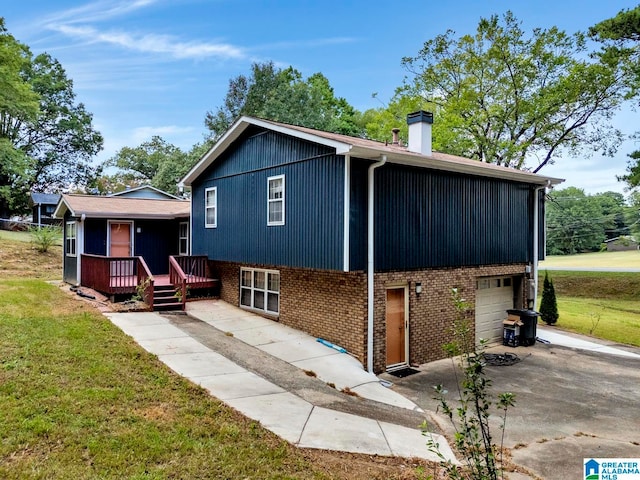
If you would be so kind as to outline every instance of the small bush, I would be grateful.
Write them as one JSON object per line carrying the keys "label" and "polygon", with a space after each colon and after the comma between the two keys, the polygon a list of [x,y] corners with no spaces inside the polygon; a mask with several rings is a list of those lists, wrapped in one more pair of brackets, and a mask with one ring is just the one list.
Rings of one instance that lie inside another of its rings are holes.
{"label": "small bush", "polygon": [[31,236],[31,240],[36,246],[39,253],[46,253],[52,245],[56,245],[62,236],[61,230],[59,227],[51,226],[41,226],[39,227],[30,227],[29,232]]}

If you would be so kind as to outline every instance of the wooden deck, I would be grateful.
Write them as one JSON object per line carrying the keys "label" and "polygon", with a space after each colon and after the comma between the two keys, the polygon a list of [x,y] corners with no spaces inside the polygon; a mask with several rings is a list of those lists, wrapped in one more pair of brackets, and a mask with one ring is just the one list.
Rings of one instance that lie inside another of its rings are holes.
{"label": "wooden deck", "polygon": [[212,277],[207,256],[195,256],[169,257],[169,274],[152,275],[142,257],[109,257],[83,254],[81,261],[81,284],[107,295],[129,295],[140,294],[148,305],[155,308],[160,302],[153,301],[156,293],[159,297],[161,289],[165,302],[168,291],[174,291],[179,303],[183,310],[189,293],[193,290],[215,288],[219,286],[219,280]]}
{"label": "wooden deck", "polygon": [[[136,275],[129,275],[127,276],[114,277],[110,278],[110,287],[124,289],[128,288],[131,289],[131,293],[135,293],[138,284]],[[188,275],[187,274],[186,279],[187,286],[191,288],[212,288],[217,286],[218,280],[210,278]],[[168,274],[161,275],[153,275],[154,283],[155,286],[175,286],[170,282],[170,278]]]}

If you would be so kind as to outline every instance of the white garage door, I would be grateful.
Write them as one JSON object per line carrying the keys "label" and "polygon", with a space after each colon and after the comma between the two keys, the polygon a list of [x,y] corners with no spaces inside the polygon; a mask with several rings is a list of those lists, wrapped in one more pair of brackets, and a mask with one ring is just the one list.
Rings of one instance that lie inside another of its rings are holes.
{"label": "white garage door", "polygon": [[502,341],[503,329],[502,321],[506,319],[508,309],[512,309],[514,305],[513,280],[511,277],[491,277],[477,280],[476,305],[476,343],[482,338],[487,340],[490,344]]}

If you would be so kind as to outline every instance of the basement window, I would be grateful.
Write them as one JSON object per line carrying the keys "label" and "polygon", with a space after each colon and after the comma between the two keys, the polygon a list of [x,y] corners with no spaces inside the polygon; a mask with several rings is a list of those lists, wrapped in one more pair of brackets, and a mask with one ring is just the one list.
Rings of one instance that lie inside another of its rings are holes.
{"label": "basement window", "polygon": [[280,275],[278,271],[258,269],[254,269],[242,268],[240,278],[240,305],[243,307],[261,311],[271,314],[279,314],[280,279]]}

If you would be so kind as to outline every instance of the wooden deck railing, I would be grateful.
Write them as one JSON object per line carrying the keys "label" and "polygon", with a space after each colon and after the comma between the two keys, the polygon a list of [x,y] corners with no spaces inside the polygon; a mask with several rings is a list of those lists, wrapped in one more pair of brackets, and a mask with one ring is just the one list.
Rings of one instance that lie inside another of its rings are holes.
{"label": "wooden deck railing", "polygon": [[128,294],[138,293],[138,286],[143,286],[142,297],[147,305],[153,306],[153,298],[154,278],[142,257],[107,257],[98,255],[82,254],[81,265],[81,285],[109,295]]}
{"label": "wooden deck railing", "polygon": [[143,301],[153,309],[154,303],[154,279],[143,257],[137,257],[138,261],[137,268],[137,285],[142,287],[142,292],[137,293],[142,293]]}
{"label": "wooden deck railing", "polygon": [[175,285],[180,294],[184,310],[188,294],[187,288],[197,289],[212,288],[219,286],[219,280],[212,278],[212,273],[209,266],[208,256],[204,255],[197,256],[169,256],[169,280],[171,284]]}
{"label": "wooden deck railing", "polygon": [[169,282],[176,287],[176,291],[180,293],[180,298],[182,305],[182,309],[185,309],[187,293],[187,276],[174,256],[169,256]]}

